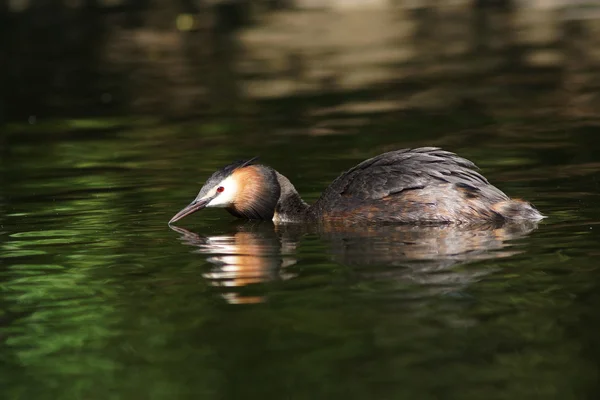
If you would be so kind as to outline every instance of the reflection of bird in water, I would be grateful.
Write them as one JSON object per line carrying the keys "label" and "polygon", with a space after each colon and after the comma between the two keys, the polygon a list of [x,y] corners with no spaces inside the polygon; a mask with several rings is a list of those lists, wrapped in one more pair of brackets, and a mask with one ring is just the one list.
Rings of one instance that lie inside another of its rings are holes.
{"label": "reflection of bird in water", "polygon": [[376,227],[357,227],[351,230],[346,226],[329,226],[327,230],[321,231],[319,236],[329,242],[330,252],[334,260],[343,264],[358,267],[357,272],[364,278],[405,280],[423,284],[448,285],[450,290],[456,290],[458,285],[464,285],[483,275],[490,273],[492,269],[466,269],[458,270],[451,267],[481,260],[509,257],[520,252],[511,248],[509,241],[522,237],[534,230],[537,224],[532,222],[523,222],[517,224],[485,225],[473,226],[449,225],[427,226],[391,225]]}
{"label": "reflection of bird in water", "polygon": [[263,301],[263,297],[259,295],[250,295],[241,293],[238,289],[251,285],[279,279],[289,279],[295,275],[285,272],[285,268],[295,264],[297,260],[287,255],[295,252],[295,244],[284,244],[275,234],[271,226],[252,224],[244,224],[238,226],[235,232],[229,235],[203,236],[174,226],[170,227],[181,235],[180,239],[186,244],[197,247],[199,253],[208,255],[207,261],[213,265],[212,269],[202,275],[215,286],[226,288],[224,296],[230,303],[254,303]]}
{"label": "reflection of bird in water", "polygon": [[231,303],[248,303],[265,300],[262,296],[244,296],[239,289],[245,286],[280,279],[296,277],[288,268],[296,263],[295,254],[297,247],[305,235],[316,235],[328,244],[329,253],[334,261],[353,267],[352,271],[362,279],[380,279],[413,282],[422,285],[436,285],[434,292],[456,290],[493,270],[465,269],[457,270],[452,267],[473,261],[511,256],[519,252],[508,248],[507,241],[521,237],[535,229],[535,223],[469,226],[452,225],[426,226],[391,225],[363,227],[349,226],[344,224],[332,225],[289,224],[276,226],[269,223],[249,224],[238,224],[232,234],[209,237],[204,237],[181,228],[172,227],[186,244],[198,247],[198,252],[210,256],[206,259],[215,266],[204,276],[215,285],[229,289],[225,296]]}
{"label": "reflection of bird in water", "polygon": [[253,164],[254,160],[235,162],[215,172],[206,182],[193,202],[171,218],[170,224],[205,207],[222,207],[237,217],[278,222],[381,222],[438,224],[455,222],[464,223],[498,222],[531,220],[536,221],[544,218],[533,206],[524,201],[511,199],[477,172],[473,163],[452,153],[436,148],[420,148],[388,152],[362,162],[338,177],[312,206],[305,203],[288,179],[270,167]]}

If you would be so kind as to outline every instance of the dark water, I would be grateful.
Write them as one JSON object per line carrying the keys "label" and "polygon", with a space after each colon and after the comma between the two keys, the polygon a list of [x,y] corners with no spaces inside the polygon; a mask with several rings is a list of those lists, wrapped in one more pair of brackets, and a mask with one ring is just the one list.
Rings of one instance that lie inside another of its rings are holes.
{"label": "dark water", "polygon": [[[268,100],[243,100],[240,108],[176,121],[136,115],[95,118],[57,118],[3,126],[0,177],[0,387],[5,399],[236,399],[240,398],[451,399],[592,399],[599,393],[600,330],[599,220],[600,124],[592,113],[573,113],[573,104],[556,88],[564,69],[545,76],[514,66],[484,77],[470,71],[460,84],[450,77],[420,81],[423,91],[440,89],[462,98],[469,82],[476,82],[490,92],[473,101],[443,103],[433,108],[381,107],[381,96],[395,97],[406,81],[390,80],[387,86],[334,94],[326,91]],[[468,229],[448,227],[411,228],[394,226],[325,231],[310,227],[275,227],[269,223],[238,222],[222,210],[209,210],[185,219],[171,230],[166,222],[195,196],[205,178],[216,168],[236,159],[255,155],[290,178],[307,201],[313,201],[337,174],[366,158],[387,150],[424,145],[442,146],[476,162],[490,181],[512,196],[531,200],[548,218],[537,226]],[[537,84],[510,86],[514,79]]]}
{"label": "dark water", "polygon": [[[3,160],[1,287],[2,291],[2,388],[10,398],[228,398],[250,397],[329,398],[413,398],[585,398],[598,390],[598,231],[598,157],[587,128],[566,128],[533,140],[498,138],[502,146],[458,144],[451,148],[479,162],[488,178],[513,195],[531,199],[549,218],[533,231],[514,229],[475,230],[389,227],[337,232],[303,231],[236,222],[222,210],[210,210],[183,221],[187,230],[169,230],[166,221],[194,196],[203,178],[215,167],[243,155],[261,153],[267,162],[287,174],[310,201],[339,170],[387,148],[413,145],[413,141],[369,135],[356,147],[353,136],[315,138],[295,137],[237,144],[232,152],[229,138],[198,138],[190,133],[203,127],[195,123],[187,126],[117,127],[104,131],[78,130],[50,135],[45,129],[13,136]],[[429,135],[422,140],[430,145],[444,142],[445,136]]]}

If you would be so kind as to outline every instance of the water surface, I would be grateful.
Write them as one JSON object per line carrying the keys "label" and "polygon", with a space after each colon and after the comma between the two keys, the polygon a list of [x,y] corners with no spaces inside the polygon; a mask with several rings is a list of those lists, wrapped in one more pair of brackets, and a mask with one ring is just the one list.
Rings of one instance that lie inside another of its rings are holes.
{"label": "water surface", "polygon": [[[263,154],[264,161],[288,175],[310,202],[340,170],[387,148],[413,145],[410,140],[383,140],[377,135],[364,135],[358,148],[353,137],[287,138],[257,145],[241,143],[230,152],[229,139],[196,138],[186,133],[190,126],[134,127],[125,125],[103,130],[74,129],[64,135],[22,131],[9,137],[11,144],[3,159],[2,237],[2,389],[12,398],[223,398],[251,397],[334,398],[398,397],[445,398],[517,397],[522,398],[581,398],[595,390],[597,370],[596,266],[598,235],[597,155],[574,144],[579,140],[595,145],[586,135],[589,128],[570,128],[567,146],[562,133],[522,142],[504,138],[500,146],[455,145],[453,149],[478,162],[489,179],[512,195],[531,199],[549,218],[536,227],[504,227],[489,229],[382,227],[338,231],[277,227],[269,223],[240,223],[221,210],[208,210],[182,220],[179,228],[170,229],[165,222],[194,196],[203,180],[216,167],[244,155]],[[427,144],[442,144],[446,137],[431,135]]]}
{"label": "water surface", "polygon": [[[236,399],[240,398],[449,399],[580,399],[597,397],[600,359],[598,279],[600,135],[589,84],[598,78],[590,65],[567,57],[567,65],[536,67],[526,63],[518,40],[498,32],[464,33],[474,48],[454,58],[438,54],[444,42],[418,29],[409,36],[399,27],[391,43],[421,51],[391,61],[386,57],[350,68],[376,80],[330,76],[315,86],[279,86],[283,71],[272,71],[259,53],[231,52],[238,60],[215,57],[208,66],[192,57],[191,72],[200,64],[214,75],[192,74],[200,80],[216,78],[216,92],[208,91],[211,107],[198,115],[178,103],[171,106],[185,115],[153,115],[182,85],[163,90],[141,84],[144,94],[124,85],[132,103],[107,117],[107,110],[74,101],[84,110],[37,96],[35,104],[46,102],[46,117],[18,120],[0,128],[0,384],[3,399]],[[476,162],[489,180],[510,195],[532,201],[548,218],[538,225],[478,228],[389,226],[331,230],[236,221],[223,210],[205,210],[169,228],[166,222],[194,197],[213,170],[234,160],[256,156],[288,177],[309,203],[343,170],[387,150],[428,145],[444,147]],[[344,65],[344,49],[338,53],[299,51],[310,65]],[[129,86],[152,78],[139,73],[125,80]],[[555,46],[566,53],[582,34]],[[418,28],[427,15],[417,14],[411,21]],[[114,86],[120,86],[116,76],[103,76]],[[250,69],[228,70],[239,61]],[[243,38],[257,44],[250,29]],[[14,105],[27,114],[28,102]],[[263,86],[288,89],[269,93]],[[141,67],[150,76],[156,65]],[[164,66],[181,66],[170,58]],[[531,53],[549,50],[542,44]],[[364,43],[348,54],[364,51]]]}

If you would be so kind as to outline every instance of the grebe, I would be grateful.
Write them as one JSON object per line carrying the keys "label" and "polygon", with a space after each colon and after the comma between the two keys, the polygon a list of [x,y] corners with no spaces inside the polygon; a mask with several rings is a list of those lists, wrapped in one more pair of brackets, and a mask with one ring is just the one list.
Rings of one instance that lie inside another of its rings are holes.
{"label": "grebe", "polygon": [[256,158],[245,161],[237,161],[213,173],[203,186],[193,202],[179,212],[170,220],[170,224],[206,207],[223,207],[234,216],[247,219],[270,220],[276,223],[294,222],[389,223],[431,224],[450,223],[472,223],[512,221],[536,221],[545,218],[530,203],[511,198],[488,182],[476,169],[473,163],[450,152],[435,147],[422,147],[388,152],[364,161],[337,177],[312,206],[305,203],[289,180],[270,167],[254,163]]}

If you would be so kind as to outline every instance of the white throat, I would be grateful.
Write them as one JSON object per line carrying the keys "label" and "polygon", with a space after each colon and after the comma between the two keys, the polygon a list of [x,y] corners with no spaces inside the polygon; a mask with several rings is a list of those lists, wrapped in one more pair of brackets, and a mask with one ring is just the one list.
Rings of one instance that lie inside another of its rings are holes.
{"label": "white throat", "polygon": [[[213,188],[207,195],[197,200],[202,200],[208,198],[214,197],[205,207],[223,208],[228,207],[232,205],[238,193],[239,187],[236,181],[233,176],[229,176]],[[221,187],[224,189],[219,193],[217,189]]]}

